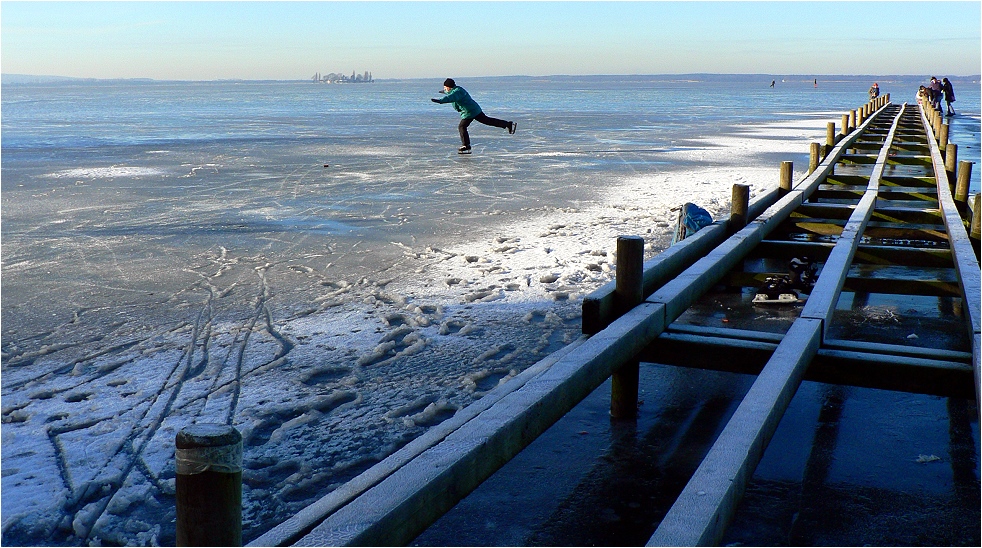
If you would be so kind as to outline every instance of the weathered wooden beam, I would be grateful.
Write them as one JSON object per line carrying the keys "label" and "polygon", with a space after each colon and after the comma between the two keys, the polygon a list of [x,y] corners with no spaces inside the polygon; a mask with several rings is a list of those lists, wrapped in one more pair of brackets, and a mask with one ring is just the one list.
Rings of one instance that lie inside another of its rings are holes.
{"label": "weathered wooden beam", "polygon": [[[971,355],[964,353],[952,353],[956,356],[932,355],[925,357],[872,352],[868,345],[861,349],[820,348],[805,373],[802,380],[949,397],[974,398],[974,369],[969,362]],[[743,339],[702,334],[677,333],[673,331],[664,333],[638,355],[642,362],[753,375],[758,375],[777,347],[777,342]]]}
{"label": "weathered wooden beam", "polygon": [[[953,265],[950,251],[946,248],[921,248],[860,244],[853,260],[855,264],[902,264],[914,267],[949,267]],[[835,244],[828,242],[807,242],[772,240],[764,240],[758,246],[747,258],[773,257],[789,260],[793,258],[806,256],[814,260],[825,261]]]}
{"label": "weathered wooden beam", "polygon": [[300,511],[248,544],[249,547],[286,546],[294,544],[326,518],[395,472],[415,458],[444,440],[447,436],[468,423],[502,399],[548,369],[587,340],[587,336],[582,336],[573,342],[529,367],[505,383],[495,388],[473,403],[455,413],[452,417],[429,429],[423,434],[369,469]]}
{"label": "weathered wooden beam", "polygon": [[607,379],[615,369],[633,357],[664,329],[664,310],[662,306],[642,303],[587,340],[543,372],[508,394],[459,428],[325,519],[293,545],[300,546],[368,545],[372,546],[405,545],[525,447]]}
{"label": "weathered wooden beam", "polygon": [[714,444],[648,542],[646,546],[702,546],[719,544],[726,526],[734,513],[746,485],[798,387],[810,362],[818,351],[822,329],[822,320],[799,318],[793,324],[764,367]]}
{"label": "weathered wooden beam", "polygon": [[[643,295],[646,297],[676,276],[710,251],[726,238],[730,231],[728,221],[718,221],[713,224],[700,230],[694,235],[666,249],[650,260],[644,263],[643,284]],[[582,305],[582,332],[586,334],[597,333],[617,317],[614,307],[615,282],[611,281],[592,292],[584,298]],[[775,188],[763,193],[750,203],[748,211],[749,218],[754,219],[776,202],[781,195],[780,189]]]}
{"label": "weathered wooden beam", "polygon": [[[951,193],[948,176],[940,150],[935,143],[923,109],[920,108],[921,119],[929,136],[928,141],[931,150],[939,200],[943,214],[956,269],[962,286],[963,298],[966,304],[966,319],[976,344],[982,331],[982,273],[963,220]],[[976,345],[972,353],[977,356],[982,352]]]}
{"label": "weathered wooden beam", "polygon": [[[842,291],[883,294],[949,297],[962,297],[956,274],[953,269],[915,269],[905,266],[853,265],[849,269]],[[729,287],[762,287],[769,277],[789,274],[786,272],[756,272],[730,271],[719,283]]]}

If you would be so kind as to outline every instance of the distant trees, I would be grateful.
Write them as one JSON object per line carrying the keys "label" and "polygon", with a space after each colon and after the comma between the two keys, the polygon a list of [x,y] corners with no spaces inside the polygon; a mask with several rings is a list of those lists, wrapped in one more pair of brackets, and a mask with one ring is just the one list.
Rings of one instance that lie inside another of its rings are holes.
{"label": "distant trees", "polygon": [[362,74],[357,74],[353,71],[351,75],[349,76],[337,73],[331,73],[324,75],[318,72],[310,79],[315,82],[326,83],[369,83],[373,82],[372,72],[366,71]]}

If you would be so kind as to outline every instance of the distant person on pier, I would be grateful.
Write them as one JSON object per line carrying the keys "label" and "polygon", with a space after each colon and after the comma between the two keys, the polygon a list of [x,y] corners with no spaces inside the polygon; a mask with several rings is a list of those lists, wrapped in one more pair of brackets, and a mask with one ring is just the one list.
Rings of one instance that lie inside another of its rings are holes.
{"label": "distant person on pier", "polygon": [[879,95],[880,91],[878,85],[878,83],[874,82],[874,83],[871,87],[868,92],[869,94],[870,100],[876,99]]}
{"label": "distant person on pier", "polygon": [[936,77],[932,77],[930,85],[928,87],[931,97],[931,106],[936,110],[941,111],[940,104],[942,94],[942,89],[941,82]]}
{"label": "distant person on pier", "polygon": [[955,97],[952,85],[946,76],[942,81],[942,90],[946,104],[947,108],[947,115],[950,116],[957,114],[952,107],[951,103],[955,102]]}
{"label": "distant person on pier", "polygon": [[774,80],[773,79],[770,85],[771,88],[774,88],[775,86],[776,81]]}
{"label": "distant person on pier", "polygon": [[461,120],[458,125],[462,145],[458,150],[458,154],[470,154],[471,146],[467,127],[475,120],[483,124],[508,130],[509,134],[515,134],[517,124],[513,121],[506,121],[486,116],[478,104],[468,93],[464,88],[457,86],[453,79],[449,78],[444,81],[444,97],[437,99],[431,99],[432,102],[441,104],[446,103],[452,103],[455,109],[461,113]]}

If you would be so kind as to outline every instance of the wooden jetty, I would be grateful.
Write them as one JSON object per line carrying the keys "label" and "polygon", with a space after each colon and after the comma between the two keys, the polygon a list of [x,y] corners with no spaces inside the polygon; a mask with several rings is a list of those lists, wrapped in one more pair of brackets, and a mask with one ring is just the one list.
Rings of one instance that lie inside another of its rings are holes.
{"label": "wooden jetty", "polygon": [[[252,542],[251,546],[403,545],[409,542],[612,376],[611,415],[628,417],[636,410],[639,361],[756,374],[756,380],[675,502],[651,537],[648,545],[717,545],[764,451],[802,379],[977,399],[979,394],[980,320],[979,206],[968,208],[968,162],[957,163],[957,146],[947,142],[947,127],[933,111],[911,104],[893,104],[886,95],[845,115],[839,133],[830,125],[825,145],[813,144],[809,174],[793,185],[790,166],[782,165],[781,185],[750,203],[734,202],[733,216],[707,227],[643,264],[636,236],[618,239],[617,279],[584,299],[583,335],[567,347],[540,361],[333,492]],[[791,259],[815,267],[814,283],[796,291],[796,303],[758,305],[752,299],[770,279],[785,276]],[[853,319],[877,303],[898,303],[925,313],[912,320],[899,313],[889,327],[855,326]],[[910,340],[909,322],[916,320],[918,339]],[[734,197],[746,196],[745,189],[735,189]],[[763,314],[773,321],[756,321]]]}

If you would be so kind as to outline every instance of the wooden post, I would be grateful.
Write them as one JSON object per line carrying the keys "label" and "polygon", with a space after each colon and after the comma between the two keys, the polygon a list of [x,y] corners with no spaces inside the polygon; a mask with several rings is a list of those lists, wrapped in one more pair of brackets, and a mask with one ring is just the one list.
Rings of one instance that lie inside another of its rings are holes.
{"label": "wooden post", "polygon": [[939,141],[939,149],[945,150],[948,144],[949,136],[949,124],[941,124],[939,128],[939,133],[938,137]]}
{"label": "wooden post", "polygon": [[218,424],[195,424],[182,428],[176,436],[176,546],[242,546],[241,517],[242,436],[234,427]]}
{"label": "wooden post", "polygon": [[849,133],[849,115],[847,114],[842,115],[840,135],[844,136]]}
{"label": "wooden post", "polygon": [[792,190],[793,166],[793,161],[782,161],[780,165],[780,176],[779,185],[781,190],[785,192]]}
{"label": "wooden post", "polygon": [[961,203],[967,203],[972,167],[972,162],[966,161],[961,161],[958,165],[958,170],[956,187],[954,197],[955,201]]}
{"label": "wooden post", "polygon": [[957,165],[957,145],[953,143],[948,143],[945,156],[945,168],[948,178],[948,183],[952,190],[954,189],[955,179],[956,175],[955,173]]}
{"label": "wooden post", "polygon": [[857,126],[856,125],[856,110],[854,109],[849,111],[849,117],[848,121],[849,125],[849,129],[850,131],[854,130]]}
{"label": "wooden post", "polygon": [[[643,263],[644,241],[640,236],[618,236],[616,250],[615,305],[621,315],[643,301]],[[637,416],[639,373],[639,360],[630,360],[612,374],[610,416],[614,419],[631,419]]]}
{"label": "wooden post", "polygon": [[982,233],[982,212],[979,211],[982,209],[982,193],[980,193],[975,195],[974,205],[970,229],[970,238],[977,241],[980,240],[980,233]]}
{"label": "wooden post", "polygon": [[[748,215],[750,188],[749,185],[739,184],[734,184],[732,190],[730,220],[730,231],[735,232],[740,230],[746,226],[748,221]],[[813,147],[818,143],[813,143]]]}
{"label": "wooden post", "polygon": [[835,126],[834,122],[828,122],[827,124],[826,145],[830,151],[836,143],[835,130]]}
{"label": "wooden post", "polygon": [[865,107],[862,107],[857,113],[856,126],[861,126],[865,119]]}
{"label": "wooden post", "polygon": [[811,143],[810,146],[809,173],[810,174],[814,172],[817,169],[820,162],[820,151],[821,147],[819,143]]}

